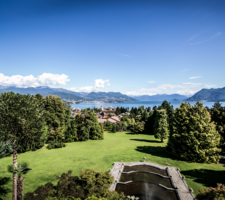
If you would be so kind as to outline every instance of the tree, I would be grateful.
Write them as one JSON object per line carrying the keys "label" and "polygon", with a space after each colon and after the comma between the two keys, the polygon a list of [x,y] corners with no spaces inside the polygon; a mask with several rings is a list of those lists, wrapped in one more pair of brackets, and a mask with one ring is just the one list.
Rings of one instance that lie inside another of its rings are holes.
{"label": "tree", "polygon": [[98,119],[95,113],[93,112],[89,112],[87,116],[86,117],[87,120],[90,127],[90,129],[89,138],[93,140],[100,140],[104,139],[104,132],[102,128],[102,123],[101,125],[98,121]]}
{"label": "tree", "polygon": [[163,142],[163,139],[167,139],[169,134],[169,132],[167,120],[167,114],[165,109],[163,110],[157,110],[156,113],[156,118],[154,126],[154,135],[156,139],[161,139],[161,142]]}
{"label": "tree", "polygon": [[70,115],[69,110],[65,105],[63,101],[62,101],[60,97],[53,95],[47,95],[43,101],[45,110],[46,110],[44,117],[49,129],[49,135],[48,142],[55,140],[57,141],[61,141],[65,139],[65,134],[64,134],[70,125]]}
{"label": "tree", "polygon": [[143,132],[144,130],[144,126],[145,122],[143,121],[141,122],[136,122],[134,125],[134,130],[133,128],[134,132],[139,133]]}
{"label": "tree", "polygon": [[83,114],[82,116],[79,112],[77,116],[76,114],[75,120],[74,118],[76,124],[77,134],[77,141],[87,141],[89,138],[90,129],[90,125],[88,123],[87,119]]}
{"label": "tree", "polygon": [[[28,94],[29,95],[22,95],[18,93],[16,94],[12,92],[7,92],[9,93],[4,93],[0,94],[0,140],[5,141],[12,140],[13,144],[13,164],[16,169],[17,167],[17,147],[22,144],[29,146],[33,142],[37,141],[41,136],[43,132],[44,119],[43,118],[44,111],[39,101]],[[13,174],[13,200],[17,200],[17,176],[15,172]]]}
{"label": "tree", "polygon": [[220,103],[219,102],[215,102],[214,106],[213,107],[210,112],[212,121],[216,124],[216,128],[219,133],[221,136],[220,144],[220,148],[222,148],[222,153],[224,156],[225,152],[225,107],[222,107]]}
{"label": "tree", "polygon": [[113,133],[116,133],[117,129],[116,131],[116,124],[113,124],[113,128],[112,129]]}
{"label": "tree", "polygon": [[218,153],[222,151],[218,147],[220,140],[220,136],[216,129],[214,122],[210,122],[210,116],[206,108],[204,108],[202,102],[197,102],[193,107],[188,103],[182,103],[175,113],[173,119],[172,123],[172,127],[167,147],[167,151],[177,158],[182,159],[187,161],[212,163],[213,162],[217,163],[220,158]]}
{"label": "tree", "polygon": [[17,200],[23,200],[23,183],[24,177],[22,176],[26,174],[30,171],[28,170],[33,170],[30,168],[28,168],[28,163],[26,162],[21,162],[21,164],[20,162],[16,168],[14,165],[8,165],[8,172],[12,173],[16,173],[18,178],[17,181]]}

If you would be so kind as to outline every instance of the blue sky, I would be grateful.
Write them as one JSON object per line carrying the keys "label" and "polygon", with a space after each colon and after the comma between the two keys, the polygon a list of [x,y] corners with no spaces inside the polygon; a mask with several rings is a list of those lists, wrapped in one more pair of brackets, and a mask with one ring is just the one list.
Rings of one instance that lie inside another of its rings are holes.
{"label": "blue sky", "polygon": [[166,1],[116,0],[95,1],[43,0],[22,1],[0,0],[0,85],[24,87],[32,87],[44,85],[51,87],[63,88],[81,92],[102,91],[110,91],[119,92],[130,95],[139,95],[170,94],[177,93],[187,95],[191,95],[203,88],[218,88],[225,87],[225,1],[213,0]]}

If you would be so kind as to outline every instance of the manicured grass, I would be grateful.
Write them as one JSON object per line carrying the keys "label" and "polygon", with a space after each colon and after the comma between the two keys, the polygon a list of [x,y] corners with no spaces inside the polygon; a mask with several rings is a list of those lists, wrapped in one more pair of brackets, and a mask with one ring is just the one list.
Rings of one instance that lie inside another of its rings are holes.
{"label": "manicured grass", "polygon": [[[212,164],[190,163],[173,159],[168,156],[165,150],[166,143],[161,143],[151,135],[125,133],[127,132],[119,133],[111,133],[105,132],[105,139],[97,141],[90,140],[85,142],[81,142],[67,143],[65,148],[49,150],[44,148],[33,152],[28,152],[18,155],[18,161],[27,161],[32,169],[25,177],[24,182],[24,193],[34,191],[38,186],[43,185],[48,182],[56,183],[56,176],[61,176],[61,174],[70,170],[73,170],[73,175],[78,175],[80,170],[89,169],[94,169],[98,171],[107,171],[113,167],[111,163],[118,161],[130,162],[143,160],[145,156],[147,161],[160,164],[166,166],[172,166],[179,167],[182,175],[186,176],[186,181],[189,187],[193,188],[195,196],[198,192],[198,189],[211,186],[216,186],[216,183],[221,183],[225,184],[225,167],[219,164]],[[12,156],[6,158],[0,159],[0,177],[12,177],[12,174],[7,172],[7,165],[12,164]],[[6,197],[2,199],[12,199],[11,193]],[[12,180],[8,186],[12,189]]]}

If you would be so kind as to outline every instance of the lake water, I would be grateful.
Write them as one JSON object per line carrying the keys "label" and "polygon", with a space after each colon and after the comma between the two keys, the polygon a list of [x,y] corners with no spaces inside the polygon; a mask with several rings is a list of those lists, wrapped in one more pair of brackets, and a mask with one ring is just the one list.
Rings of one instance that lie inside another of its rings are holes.
{"label": "lake water", "polygon": [[[140,101],[138,102],[133,102],[115,103],[88,103],[72,104],[73,109],[74,108],[78,108],[83,109],[88,108],[93,109],[94,107],[97,108],[101,108],[101,106],[106,107],[112,106],[113,107],[122,107],[127,108],[128,106],[130,110],[133,107],[137,107],[137,108],[141,106],[147,107],[151,107],[151,110],[154,106],[158,106],[157,107],[162,104],[163,101]],[[170,101],[171,105],[175,108],[179,107],[182,102],[180,101]],[[208,106],[210,109],[214,104],[214,102],[208,102],[204,101],[203,104],[204,106]],[[187,103],[191,103],[189,104],[193,105],[197,102],[192,101]],[[225,102],[222,102],[222,106],[225,106]]]}

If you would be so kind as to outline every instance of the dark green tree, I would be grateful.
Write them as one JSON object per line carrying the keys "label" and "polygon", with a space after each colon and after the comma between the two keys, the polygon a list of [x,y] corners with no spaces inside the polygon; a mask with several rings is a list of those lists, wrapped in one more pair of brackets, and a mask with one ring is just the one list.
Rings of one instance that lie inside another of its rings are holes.
{"label": "dark green tree", "polygon": [[204,108],[202,102],[197,102],[193,107],[188,103],[182,103],[175,113],[173,119],[172,123],[172,127],[167,147],[167,151],[171,154],[178,159],[182,159],[188,161],[196,162],[217,163],[220,158],[218,153],[222,151],[218,147],[220,140],[220,134],[216,131],[216,127],[214,123],[210,121],[210,116],[206,108]]}
{"label": "dark green tree", "polygon": [[216,128],[219,133],[221,136],[220,144],[220,148],[222,148],[222,153],[224,156],[225,152],[225,107],[222,107],[220,103],[219,102],[215,102],[215,103],[213,107],[210,112],[211,116],[211,120],[216,124]]}
{"label": "dark green tree", "polygon": [[[18,93],[16,94],[12,92],[7,92],[9,93],[4,93],[0,94],[0,140],[4,142],[9,140],[12,141],[13,147],[13,164],[16,169],[17,167],[17,150],[19,145],[24,146],[32,148],[35,148],[35,142],[38,142],[43,133],[44,118],[43,117],[44,111],[40,103],[37,99],[32,96],[28,95],[22,95]],[[13,200],[17,200],[17,176],[15,172],[13,174]]]}
{"label": "dark green tree", "polygon": [[88,123],[90,127],[89,139],[96,140],[100,140],[104,139],[104,131],[102,131],[102,123],[101,125],[98,121],[98,119],[95,113],[94,112],[90,112],[87,114],[90,114],[86,117],[88,121]]}
{"label": "dark green tree", "polygon": [[87,118],[83,115],[78,113],[78,115],[76,115],[75,120],[77,131],[77,141],[87,141],[89,139],[90,127],[89,122],[88,124]]}
{"label": "dark green tree", "polygon": [[162,143],[163,141],[163,139],[167,139],[169,135],[169,126],[167,122],[167,113],[165,109],[161,110],[157,110],[156,113],[156,118],[154,126],[154,135],[156,139],[160,139]]}
{"label": "dark green tree", "polygon": [[51,141],[63,141],[65,138],[65,134],[64,134],[70,125],[70,114],[68,109],[63,102],[60,97],[53,95],[49,95],[45,97],[43,101],[45,110],[46,111],[44,117],[49,129],[49,134],[48,143]]}
{"label": "dark green tree", "polygon": [[70,122],[70,127],[68,127],[67,131],[65,133],[65,140],[63,141],[68,142],[73,142],[77,141],[78,137],[77,139],[77,131],[75,119],[72,119]]}
{"label": "dark green tree", "polygon": [[113,128],[112,129],[113,133],[116,133],[117,129],[116,124],[113,124]]}

